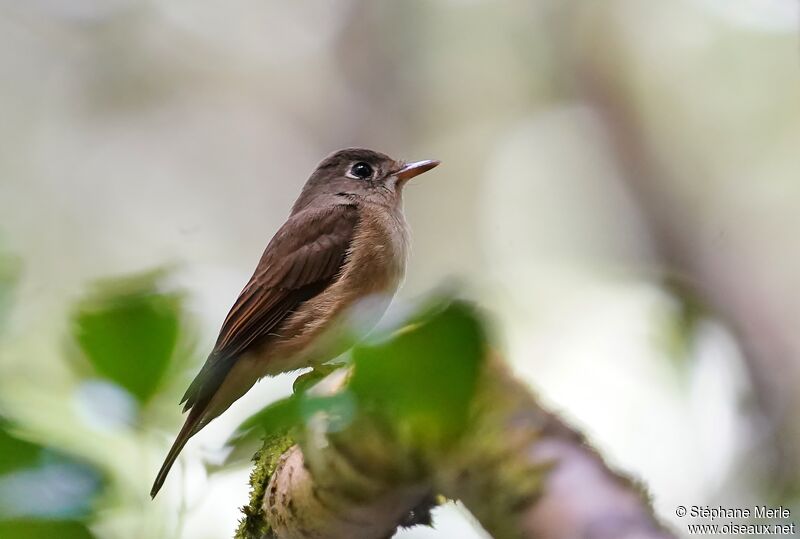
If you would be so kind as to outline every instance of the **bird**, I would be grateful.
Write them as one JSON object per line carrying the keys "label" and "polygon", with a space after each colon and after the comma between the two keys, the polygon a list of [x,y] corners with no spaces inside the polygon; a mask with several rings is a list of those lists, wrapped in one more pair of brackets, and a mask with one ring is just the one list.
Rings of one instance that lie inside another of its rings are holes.
{"label": "bird", "polygon": [[252,276],[237,298],[224,321],[213,349],[181,400],[188,414],[155,479],[150,495],[155,498],[177,457],[189,439],[226,410],[261,378],[308,367],[320,366],[343,352],[334,350],[326,338],[344,315],[360,301],[373,297],[385,298],[372,320],[376,321],[388,305],[404,276],[409,247],[409,229],[403,213],[402,194],[407,181],[439,165],[437,160],[406,162],[393,159],[384,153],[362,148],[346,148],[330,154],[321,161],[305,183],[286,220],[269,242]]}

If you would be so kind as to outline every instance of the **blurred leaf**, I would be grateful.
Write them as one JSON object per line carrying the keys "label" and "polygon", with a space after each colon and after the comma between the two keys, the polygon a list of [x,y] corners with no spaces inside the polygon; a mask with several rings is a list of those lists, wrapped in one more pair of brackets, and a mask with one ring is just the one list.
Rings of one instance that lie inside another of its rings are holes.
{"label": "blurred leaf", "polygon": [[463,431],[486,346],[483,328],[473,308],[462,302],[444,303],[441,298],[424,303],[422,309],[409,318],[404,328],[380,340],[373,337],[372,343],[357,346],[353,351],[354,374],[347,389],[331,395],[315,396],[311,387],[320,380],[314,376],[307,376],[307,382],[297,383],[295,394],[270,405],[250,417],[241,424],[229,441],[237,455],[241,455],[237,448],[254,444],[265,434],[269,437],[280,436],[315,417],[325,417],[327,431],[340,431],[350,424],[361,405],[386,418],[402,432],[420,443],[447,444]]}
{"label": "blurred leaf", "polygon": [[28,467],[35,465],[41,459],[41,447],[36,444],[19,439],[11,434],[11,426],[7,421],[0,418],[0,456],[0,476],[16,469]]}
{"label": "blurred leaf", "polygon": [[82,518],[89,514],[92,501],[102,485],[101,476],[94,468],[56,453],[45,452],[43,461],[35,467],[18,469],[0,476],[0,519],[29,518],[51,519],[56,518]]}
{"label": "blurred leaf", "polygon": [[0,418],[0,520],[0,537],[19,538],[60,537],[74,538],[92,537],[85,525],[80,522],[88,513],[92,503],[102,486],[101,474],[90,466],[35,443],[18,438],[10,422]]}
{"label": "blurred leaf", "polygon": [[310,396],[306,393],[298,397],[298,405],[301,419],[306,422],[321,414],[324,418],[326,432],[337,432],[343,430],[353,421],[357,408],[357,404],[354,396],[350,391],[344,390],[331,395],[319,396]]}
{"label": "blurred leaf", "polygon": [[485,354],[486,344],[482,325],[472,307],[462,302],[453,302],[438,311],[433,309],[419,318],[389,341],[378,345],[357,347],[353,352],[355,368],[350,387],[358,399],[359,404],[386,416],[404,434],[414,439],[416,443],[430,443],[435,446],[446,444],[459,435],[465,427],[481,364]]}
{"label": "blurred leaf", "polygon": [[0,521],[0,537],[8,539],[93,539],[93,536],[85,524],[73,521],[43,520],[36,520],[27,519],[23,520]]}
{"label": "blurred leaf", "polygon": [[226,444],[235,448],[225,463],[230,463],[245,452],[238,449],[245,447],[252,447],[264,437],[279,437],[288,433],[291,429],[308,421],[317,414],[324,414],[328,431],[338,431],[346,427],[352,420],[356,410],[356,404],[353,396],[348,390],[331,395],[319,396],[300,391],[291,396],[273,403],[246,419],[237,429]]}
{"label": "blurred leaf", "polygon": [[141,403],[147,402],[155,393],[163,379],[174,356],[181,326],[181,295],[174,293],[159,292],[158,284],[160,272],[146,275],[103,283],[88,297],[79,303],[73,316],[73,335],[81,350],[99,375],[126,389]]}
{"label": "blurred leaf", "polygon": [[227,443],[235,447],[240,444],[259,439],[264,435],[269,436],[281,435],[293,427],[300,424],[301,418],[297,394],[296,394],[271,404],[246,419],[235,431]]}

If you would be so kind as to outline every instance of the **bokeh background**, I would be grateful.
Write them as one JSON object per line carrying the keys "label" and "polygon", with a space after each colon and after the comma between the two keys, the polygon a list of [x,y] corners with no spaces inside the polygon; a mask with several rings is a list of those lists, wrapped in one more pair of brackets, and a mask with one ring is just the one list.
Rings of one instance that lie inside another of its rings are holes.
{"label": "bokeh background", "polygon": [[[410,185],[404,198],[415,241],[401,303],[454,279],[492,315],[500,350],[545,402],[583,430],[613,465],[645,484],[660,515],[684,534],[686,522],[674,516],[675,506],[784,504],[800,517],[800,14],[795,0],[608,0],[279,1],[3,0],[0,4],[0,457],[0,528],[5,537],[230,538],[247,497],[247,465],[221,467],[223,443],[245,416],[291,391],[290,376],[264,381],[190,443],[162,493],[151,503],[148,487],[182,419],[177,401],[216,337],[217,328],[310,171],[324,155],[343,146],[367,146],[404,159],[441,158],[443,165]],[[466,511],[452,505],[436,511],[436,528],[402,531],[401,538],[482,538]]]}

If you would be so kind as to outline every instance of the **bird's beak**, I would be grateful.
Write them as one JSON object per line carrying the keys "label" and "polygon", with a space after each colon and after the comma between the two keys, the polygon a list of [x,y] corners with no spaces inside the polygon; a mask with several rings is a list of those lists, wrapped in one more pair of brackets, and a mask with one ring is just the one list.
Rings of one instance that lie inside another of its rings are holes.
{"label": "bird's beak", "polygon": [[439,165],[441,161],[435,160],[425,160],[404,164],[395,174],[395,175],[401,183],[404,183],[412,178],[432,169]]}

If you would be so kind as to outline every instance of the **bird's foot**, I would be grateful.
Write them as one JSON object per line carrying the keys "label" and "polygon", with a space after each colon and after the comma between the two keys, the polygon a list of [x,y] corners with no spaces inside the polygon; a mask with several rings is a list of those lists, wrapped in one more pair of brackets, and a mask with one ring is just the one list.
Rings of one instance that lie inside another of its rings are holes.
{"label": "bird's foot", "polygon": [[310,371],[299,376],[295,381],[293,385],[293,393],[298,393],[308,389],[337,369],[341,367],[341,365],[331,364],[324,364],[316,366]]}

